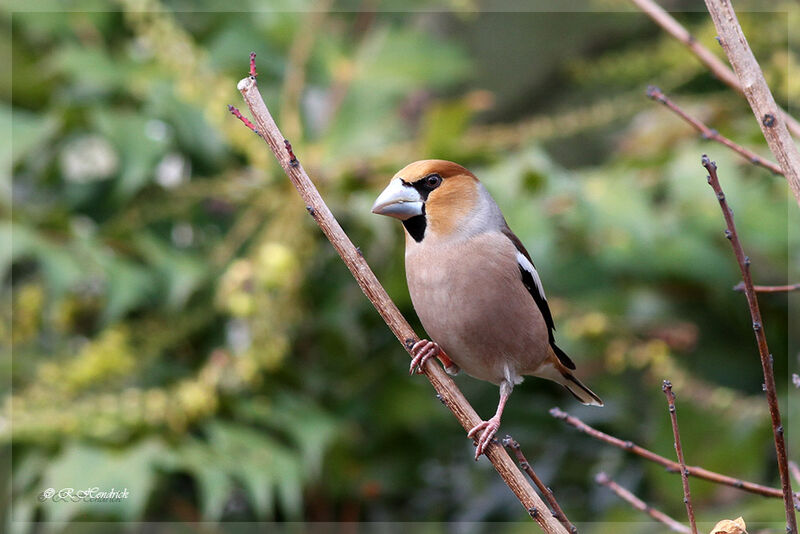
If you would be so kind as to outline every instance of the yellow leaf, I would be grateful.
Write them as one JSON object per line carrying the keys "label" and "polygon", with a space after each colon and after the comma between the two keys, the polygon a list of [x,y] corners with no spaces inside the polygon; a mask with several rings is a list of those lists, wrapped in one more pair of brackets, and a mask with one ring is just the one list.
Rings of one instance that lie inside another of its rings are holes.
{"label": "yellow leaf", "polygon": [[735,520],[723,520],[717,523],[717,525],[712,529],[711,534],[747,534],[746,525],[742,517],[740,517]]}

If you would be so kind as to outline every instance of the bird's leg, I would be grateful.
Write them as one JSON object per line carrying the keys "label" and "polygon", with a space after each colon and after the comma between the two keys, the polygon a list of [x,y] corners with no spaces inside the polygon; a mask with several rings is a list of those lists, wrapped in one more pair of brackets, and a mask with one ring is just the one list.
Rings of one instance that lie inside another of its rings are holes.
{"label": "bird's leg", "polygon": [[460,372],[460,367],[452,361],[444,351],[440,349],[440,351],[437,357],[443,366],[448,375],[455,376]]}
{"label": "bird's leg", "polygon": [[476,461],[482,453],[484,455],[485,450],[498,430],[500,425],[503,410],[513,388],[513,384],[507,380],[503,380],[500,385],[500,397],[496,413],[490,420],[483,421],[471,429],[468,433],[468,437],[472,438],[476,438],[478,432],[483,431],[477,439],[475,458]]}
{"label": "bird's leg", "polygon": [[424,339],[423,339],[416,342],[411,349],[413,356],[409,370],[409,374],[414,374],[415,368],[418,374],[422,374],[422,369],[426,361],[435,356],[439,356],[441,360],[443,355],[449,362],[449,359],[441,350],[437,343]]}
{"label": "bird's leg", "polygon": [[452,376],[456,376],[460,371],[459,366],[452,361],[437,343],[424,339],[415,343],[410,349],[412,353],[413,357],[409,370],[409,374],[413,374],[416,367],[417,374],[423,374],[422,368],[425,362],[435,355],[439,360],[447,373]]}

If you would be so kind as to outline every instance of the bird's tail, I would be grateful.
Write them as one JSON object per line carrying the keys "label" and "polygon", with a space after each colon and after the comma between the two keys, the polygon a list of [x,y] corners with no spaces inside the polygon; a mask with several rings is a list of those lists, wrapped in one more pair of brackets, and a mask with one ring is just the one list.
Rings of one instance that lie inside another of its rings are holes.
{"label": "bird's tail", "polygon": [[582,403],[586,405],[599,406],[603,406],[604,404],[602,400],[592,391],[587,387],[570,372],[562,373],[563,380],[557,381],[560,383],[575,397]]}
{"label": "bird's tail", "polygon": [[582,403],[586,405],[599,406],[604,406],[603,401],[593,392],[578,379],[574,375],[569,368],[563,365],[555,352],[552,350],[548,361],[540,367],[534,375],[554,381],[562,385],[575,397]]}

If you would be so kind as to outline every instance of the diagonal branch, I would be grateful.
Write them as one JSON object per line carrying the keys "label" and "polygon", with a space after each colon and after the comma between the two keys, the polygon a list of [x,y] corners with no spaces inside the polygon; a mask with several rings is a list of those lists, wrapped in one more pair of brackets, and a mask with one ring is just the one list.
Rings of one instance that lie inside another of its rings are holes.
{"label": "diagonal branch", "polygon": [[[800,282],[795,284],[770,286],[768,285],[754,285],[753,288],[756,293],[773,293],[790,292],[800,290]],[[744,282],[740,282],[732,288],[734,291],[741,292],[745,292],[745,286]]]}
{"label": "diagonal branch", "polygon": [[685,534],[692,534],[691,530],[676,520],[662,512],[651,507],[631,492],[614,481],[604,472],[600,472],[595,477],[595,482],[609,489],[636,509],[645,513],[655,520],[668,526],[670,530]]}
{"label": "diagonal branch", "polygon": [[704,0],[719,35],[720,42],[739,80],[743,92],[756,118],[769,147],[782,170],[799,205],[800,205],[800,153],[788,131],[786,119],[775,101],[757,61],[754,56],[744,35],[730,1],[726,0]]}
{"label": "diagonal branch", "polygon": [[658,87],[650,85],[647,90],[647,96],[652,99],[662,104],[696,129],[706,139],[710,139],[718,142],[736,152],[753,164],[761,166],[769,170],[775,174],[783,175],[781,168],[774,163],[761,157],[754,152],[739,145],[722,135],[716,130],[710,128],[702,122],[690,115],[664,95]]}
{"label": "diagonal branch", "polygon": [[[565,422],[580,431],[598,440],[621,449],[628,451],[648,460],[665,467],[668,472],[678,473],[682,470],[680,464],[633,443],[632,441],[623,440],[605,433],[590,426],[580,419],[565,412],[558,408],[553,408],[549,411],[552,416]],[[740,489],[752,493],[773,498],[783,498],[782,490],[717,473],[698,466],[686,466],[686,470],[690,476]]]}
{"label": "diagonal branch", "polygon": [[254,124],[247,118],[243,116],[239,110],[235,107],[231,105],[228,105],[229,112],[237,118],[246,126],[252,131],[258,135],[262,135],[258,131]]}
{"label": "diagonal branch", "polygon": [[664,380],[662,390],[667,398],[671,423],[674,439],[674,445],[680,468],[684,497],[684,501],[691,528],[692,534],[697,534],[697,529],[693,505],[692,503],[688,479],[688,474],[685,463],[678,425],[675,403],[675,396],[672,390],[672,383],[668,380]]}
{"label": "diagonal branch", "polygon": [[[714,76],[734,90],[744,95],[744,91],[738,77],[728,66],[707,48],[700,43],[691,35],[687,29],[662,8],[652,0],[632,0],[637,6],[665,31],[688,47],[703,64],[711,71]],[[777,108],[790,131],[796,136],[800,137],[800,123],[781,108]]]}
{"label": "diagonal branch", "polygon": [[519,443],[508,434],[502,441],[503,446],[511,448],[514,452],[519,466],[531,479],[548,502],[553,515],[573,534],[577,533],[577,529],[568,519],[556,499],[551,488],[545,485],[535,472],[525,456],[522,452]]}
{"label": "diagonal branch", "polygon": [[772,423],[774,439],[787,523],[787,531],[793,534],[797,534],[797,527],[791,483],[789,475],[787,453],[776,388],[773,365],[773,356],[769,353],[764,326],[760,312],[757,297],[753,285],[750,270],[750,258],[745,255],[734,224],[733,215],[719,182],[716,164],[703,154],[702,164],[708,172],[707,179],[715,193],[723,213],[727,228],[725,234],[731,244],[742,275],[749,309],[756,338],[764,376],[764,384]]}
{"label": "diagonal branch", "polygon": [[[408,352],[418,339],[414,331],[402,315],[374,274],[361,254],[343,230],[292,151],[289,143],[282,135],[259,93],[255,77],[250,76],[241,80],[237,86],[249,108],[258,130],[271,149],[284,171],[298,191],[304,202],[307,210],[339,254],[365,294],[397,338]],[[566,530],[551,514],[541,514],[538,510],[546,510],[546,506],[503,448],[495,441],[487,448],[486,455],[497,471],[531,516],[546,533],[567,534]],[[451,411],[465,430],[471,429],[479,423],[481,419],[455,384],[439,365],[429,362],[422,368],[441,400]]]}

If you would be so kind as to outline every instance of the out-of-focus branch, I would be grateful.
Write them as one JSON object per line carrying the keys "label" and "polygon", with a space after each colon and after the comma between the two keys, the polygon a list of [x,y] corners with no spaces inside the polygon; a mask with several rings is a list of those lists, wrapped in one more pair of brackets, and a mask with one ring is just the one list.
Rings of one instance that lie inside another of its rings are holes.
{"label": "out-of-focus branch", "polygon": [[359,62],[364,56],[368,55],[369,43],[368,37],[370,28],[375,20],[375,2],[371,0],[362,0],[358,10],[358,15],[353,25],[351,33],[355,38],[356,43],[353,58],[339,62],[332,73],[332,81],[329,93],[328,108],[325,112],[325,121],[328,128],[332,126],[345,100],[359,69]]}
{"label": "out-of-focus branch", "polygon": [[[743,95],[745,93],[735,73],[707,48],[700,43],[676,20],[667,12],[652,0],[632,0],[632,2],[655,22],[676,39],[686,45],[705,66],[721,81]],[[800,123],[784,110],[777,108],[787,126],[795,136],[800,137]]]}
{"label": "out-of-focus branch", "polygon": [[747,42],[730,1],[726,0],[704,0],[719,35],[720,42],[739,80],[742,91],[751,107],[769,147],[782,170],[799,205],[800,205],[800,153],[787,129],[787,120],[785,115],[777,105],[767,84],[762,71]]}
{"label": "out-of-focus branch", "polygon": [[783,175],[781,168],[774,163],[761,157],[754,152],[739,145],[722,135],[716,130],[710,128],[699,120],[691,116],[668,98],[663,93],[658,87],[650,85],[647,90],[647,96],[652,99],[662,104],[692,126],[701,134],[703,138],[716,141],[733,150],[752,163],[763,167],[775,174]]}
{"label": "out-of-focus branch", "polygon": [[799,468],[797,463],[793,461],[788,461],[788,465],[790,472],[794,479],[796,483],[800,484],[800,468]]}
{"label": "out-of-focus branch", "polygon": [[[255,77],[250,76],[240,81],[238,87],[254,118],[256,127],[303,200],[307,210],[339,254],[367,297],[403,346],[409,351],[418,338],[378,280],[361,254],[343,230],[292,151],[290,143],[283,137],[259,92]],[[552,515],[539,513],[547,507],[507,453],[498,443],[494,442],[487,448],[486,455],[497,471],[531,516],[546,533],[567,534],[566,529]],[[481,419],[455,384],[439,365],[429,362],[423,366],[423,371],[434,387],[441,401],[450,409],[464,429],[472,429]]]}
{"label": "out-of-focus branch", "polygon": [[514,452],[519,466],[529,477],[537,487],[550,506],[553,516],[557,518],[572,534],[577,533],[577,529],[568,519],[556,499],[550,487],[546,486],[536,473],[522,452],[519,443],[508,434],[502,441],[503,446],[511,448]]}
{"label": "out-of-focus branch", "polygon": [[[657,454],[630,441],[626,441],[607,434],[588,425],[578,418],[567,413],[557,408],[552,408],[549,413],[554,417],[563,421],[589,436],[621,449],[626,450],[666,468],[668,472],[678,473],[682,470],[680,464]],[[782,490],[727,476],[696,466],[686,466],[686,471],[691,476],[740,489],[752,493],[774,498],[783,498]]]}
{"label": "out-of-focus branch", "polygon": [[791,483],[789,476],[787,453],[776,388],[773,366],[773,356],[769,352],[765,331],[750,271],[750,258],[745,255],[735,227],[732,210],[728,205],[717,175],[717,165],[703,154],[702,164],[708,172],[707,179],[715,193],[723,213],[727,228],[725,234],[732,247],[743,278],[746,296],[757,343],[764,376],[764,383],[768,405],[772,423],[774,439],[787,523],[787,531],[796,534],[797,527]]}
{"label": "out-of-focus branch", "polygon": [[[765,285],[753,285],[754,292],[771,293],[789,292],[793,291],[800,290],[800,283],[797,284],[769,286]],[[743,292],[745,291],[745,286],[744,282],[740,282],[732,288],[734,291]]]}
{"label": "out-of-focus branch", "polygon": [[599,484],[609,489],[622,499],[630,504],[632,507],[645,513],[655,520],[668,526],[671,531],[687,534],[691,534],[692,531],[684,525],[662,512],[651,507],[631,492],[614,481],[605,472],[600,472],[595,477],[595,481]]}
{"label": "out-of-focus branch", "polygon": [[672,383],[668,380],[664,380],[662,387],[668,402],[669,412],[674,439],[674,445],[680,468],[684,497],[684,501],[691,528],[693,534],[697,534],[697,529],[692,501],[690,491],[686,466],[680,437],[675,404],[675,396],[672,390]]}
{"label": "out-of-focus branch", "polygon": [[306,77],[306,65],[311,55],[316,38],[320,35],[320,29],[324,22],[331,4],[331,0],[320,0],[315,3],[314,10],[307,12],[297,30],[290,48],[287,61],[285,78],[281,94],[281,121],[292,140],[302,137],[303,127],[300,111],[300,105]]}

